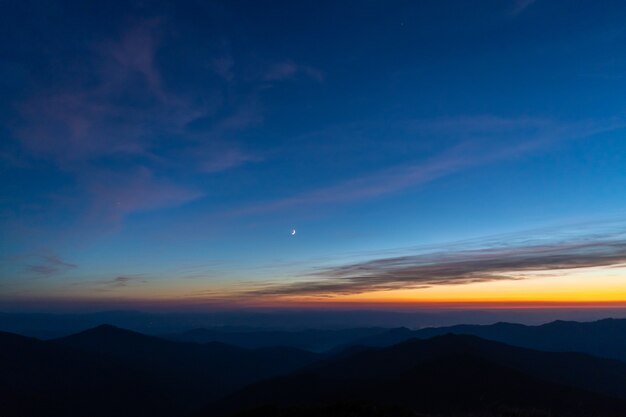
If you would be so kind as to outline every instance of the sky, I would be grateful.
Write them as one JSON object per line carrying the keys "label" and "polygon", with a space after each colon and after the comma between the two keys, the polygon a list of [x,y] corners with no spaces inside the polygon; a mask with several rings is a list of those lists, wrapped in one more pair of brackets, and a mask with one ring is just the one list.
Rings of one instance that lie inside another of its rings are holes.
{"label": "sky", "polygon": [[0,22],[0,307],[42,310],[81,305],[186,308],[284,307],[288,308],[452,306],[473,307],[626,306],[626,25],[626,3],[615,1],[502,0],[486,1],[179,1],[6,1]]}

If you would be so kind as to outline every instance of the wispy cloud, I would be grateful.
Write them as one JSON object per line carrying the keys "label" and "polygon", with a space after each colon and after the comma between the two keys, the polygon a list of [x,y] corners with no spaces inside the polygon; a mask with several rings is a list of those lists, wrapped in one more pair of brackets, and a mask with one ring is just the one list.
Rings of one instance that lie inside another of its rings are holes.
{"label": "wispy cloud", "polygon": [[73,269],[77,268],[77,265],[66,261],[59,256],[49,253],[26,255],[27,258],[34,261],[27,266],[27,271],[39,276],[45,277],[54,275]]}
{"label": "wispy cloud", "polygon": [[150,90],[162,99],[167,99],[166,94],[163,90],[161,77],[155,63],[155,55],[158,45],[158,31],[160,27],[160,19],[154,18],[141,21],[122,34],[119,39],[103,44],[102,52],[107,56],[113,58],[115,66],[110,66],[107,81],[111,83],[119,82],[123,83],[136,74],[142,75]]}
{"label": "wispy cloud", "polygon": [[20,107],[25,124],[17,132],[19,138],[29,151],[52,160],[65,169],[72,170],[84,168],[84,163],[100,157],[115,155],[136,155],[148,152],[150,148],[150,133],[155,129],[171,128],[200,111],[165,89],[155,62],[155,56],[159,45],[158,36],[160,24],[157,19],[138,22],[122,33],[118,38],[105,41],[88,48],[79,64],[89,66],[92,72],[90,82],[80,79],[44,90],[24,101]]}
{"label": "wispy cloud", "polygon": [[124,287],[128,285],[133,279],[136,279],[134,277],[124,276],[119,276],[106,283],[112,287]]}
{"label": "wispy cloud", "polygon": [[310,66],[297,63],[291,60],[283,60],[285,61],[276,62],[269,66],[263,78],[267,81],[281,81],[291,79],[299,75],[303,75],[322,83],[324,79],[323,73],[319,70]]}
{"label": "wispy cloud", "polygon": [[86,180],[86,187],[91,196],[90,200],[92,204],[88,215],[96,217],[94,219],[118,220],[127,214],[135,212],[178,206],[202,197],[203,193],[199,190],[174,184],[166,180],[156,178],[152,171],[146,168],[139,168],[131,172],[115,173],[107,171],[99,172],[93,172]]}
{"label": "wispy cloud", "polygon": [[248,162],[258,162],[263,160],[263,156],[246,152],[234,148],[222,151],[217,157],[208,158],[202,167],[203,172],[215,172],[224,171],[229,168],[241,165]]}
{"label": "wispy cloud", "polygon": [[455,145],[433,157],[412,164],[397,166],[368,175],[350,179],[336,184],[268,202],[263,202],[232,211],[230,215],[244,215],[276,211],[297,206],[323,205],[333,203],[344,203],[369,199],[391,194],[413,187],[431,182],[445,176],[476,167],[521,156],[542,149],[547,146],[563,140],[582,138],[623,127],[625,122],[618,120],[588,121],[567,123],[535,118],[506,118],[482,115],[477,116],[403,122],[408,133],[418,136],[455,138]]}
{"label": "wispy cloud", "polygon": [[530,6],[538,0],[514,0],[513,2],[513,6],[511,12],[512,15],[516,15],[521,13]]}
{"label": "wispy cloud", "polygon": [[[258,88],[254,83],[225,92],[226,84],[236,81],[232,69],[234,62],[229,56],[214,58],[211,68],[223,79],[217,81],[207,73],[206,78],[198,80],[199,85],[205,86],[202,92],[188,91],[167,83],[157,60],[165,30],[163,20],[154,18],[136,22],[118,35],[85,49],[78,63],[67,63],[89,67],[82,78],[69,82],[65,80],[52,88],[34,93],[18,105],[22,121],[15,129],[19,141],[30,154],[49,159],[65,170],[70,172],[83,171],[104,158],[113,159],[128,164],[145,164],[164,163],[189,171],[203,171],[208,152],[240,149],[228,139],[230,134],[262,122],[262,109],[257,100]],[[171,152],[171,147],[162,147],[164,135],[180,141],[180,147],[190,152]],[[222,169],[230,169],[249,160],[243,158],[224,165]],[[266,81],[259,76],[255,84],[261,84]],[[222,156],[218,153],[212,157],[219,160]]]}
{"label": "wispy cloud", "polygon": [[111,279],[100,280],[95,282],[82,282],[76,283],[73,285],[87,286],[98,292],[107,292],[119,290],[124,288],[129,287],[135,284],[143,284],[148,282],[142,274],[138,274],[136,275],[123,275],[117,276]]}
{"label": "wispy cloud", "polygon": [[564,270],[598,267],[612,267],[626,263],[626,228],[606,234],[591,234],[552,243],[538,242],[518,236],[516,245],[509,241],[493,242],[481,248],[463,249],[436,248],[414,255],[376,258],[371,260],[317,269],[307,275],[301,280],[285,283],[266,284],[250,291],[250,294],[269,296],[313,296],[324,297],[384,290],[415,289],[444,285],[463,285],[481,282],[527,279],[539,273],[557,274]]}
{"label": "wispy cloud", "polygon": [[216,74],[225,80],[229,82],[233,80],[235,76],[233,71],[234,61],[231,56],[221,56],[211,60],[210,66]]}
{"label": "wispy cloud", "polygon": [[[90,68],[80,79],[68,81],[66,77],[53,87],[33,93],[18,105],[21,121],[14,129],[22,154],[15,160],[47,160],[74,178],[76,187],[71,193],[79,203],[63,207],[63,211],[74,210],[81,213],[76,218],[92,220],[96,224],[112,220],[117,221],[130,213],[180,205],[201,198],[204,194],[197,186],[181,183],[181,179],[200,173],[208,174],[231,169],[264,158],[229,139],[232,135],[260,122],[262,110],[255,97],[255,90],[230,93],[227,101],[222,90],[224,81],[234,81],[231,58],[216,59],[213,66],[224,80],[210,85],[200,96],[168,85],[157,60],[166,30],[163,18],[138,20],[116,35],[102,41],[88,43],[80,57],[66,64]],[[190,130],[189,126],[204,120],[208,121],[207,128]],[[174,147],[171,138],[179,143]]]}

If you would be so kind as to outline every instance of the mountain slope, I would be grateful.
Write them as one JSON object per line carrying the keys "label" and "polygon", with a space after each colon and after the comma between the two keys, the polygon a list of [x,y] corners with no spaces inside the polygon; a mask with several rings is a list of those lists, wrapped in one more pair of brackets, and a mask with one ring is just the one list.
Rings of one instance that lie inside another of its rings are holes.
{"label": "mountain slope", "polygon": [[163,416],[170,415],[175,408],[166,383],[147,372],[130,367],[109,358],[9,333],[0,332],[0,414],[5,417],[20,416],[44,416],[48,417],[61,416]]}
{"label": "mountain slope", "polygon": [[290,372],[312,363],[319,358],[317,354],[297,349],[277,347],[251,350],[218,343],[201,344],[176,342],[153,337],[107,325],[103,325],[80,333],[55,340],[57,344],[91,352],[102,354],[136,367],[147,370],[167,379],[177,388],[179,396],[192,403],[200,403],[222,395],[250,383],[273,376]]}
{"label": "mountain slope", "polygon": [[[609,398],[606,394],[626,396],[626,369],[610,369],[614,362],[584,355],[537,352],[483,340],[474,337],[449,335],[428,340],[413,340],[389,348],[364,350],[336,359],[329,359],[306,371],[252,385],[215,404],[204,415],[219,412],[225,413],[267,405],[290,406],[330,403],[341,401],[371,402],[400,405],[423,413],[460,413],[517,410],[532,410],[566,416],[626,416],[626,401]],[[577,378],[593,378],[588,382]],[[594,388],[595,393],[583,388]]]}
{"label": "mountain slope", "polygon": [[350,344],[357,340],[378,335],[387,330],[383,328],[360,328],[337,330],[330,330],[314,329],[289,331],[249,330],[227,330],[198,328],[178,334],[171,334],[164,337],[171,340],[187,342],[205,343],[210,342],[220,342],[241,347],[254,348],[281,346],[290,347],[320,352],[331,349],[337,346]]}

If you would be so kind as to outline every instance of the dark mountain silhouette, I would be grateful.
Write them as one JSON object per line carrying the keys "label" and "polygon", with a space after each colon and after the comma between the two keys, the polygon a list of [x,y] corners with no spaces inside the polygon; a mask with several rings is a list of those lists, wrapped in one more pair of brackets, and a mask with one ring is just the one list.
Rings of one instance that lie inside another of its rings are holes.
{"label": "dark mountain silhouette", "polygon": [[461,325],[448,327],[428,328],[412,331],[406,328],[392,329],[383,333],[361,339],[355,343],[370,346],[390,346],[412,338],[428,338],[449,333],[474,335],[483,338],[523,347],[541,350],[566,352],[570,351],[583,352],[598,356],[617,359],[626,361],[626,319],[606,319],[592,322],[557,321],[537,326],[527,326],[519,324],[501,323],[490,325]]}
{"label": "dark mountain silhouette", "polygon": [[308,406],[277,407],[273,406],[260,407],[252,410],[246,410],[236,414],[236,417],[429,417],[423,414],[417,414],[408,408],[404,407],[374,404],[365,402],[341,402],[337,403]]}
{"label": "dark mountain silhouette", "polygon": [[328,359],[304,371],[251,385],[215,404],[204,415],[223,413],[263,406],[308,406],[341,401],[374,402],[382,404],[393,404],[409,408],[416,412],[431,413],[510,412],[517,410],[526,413],[538,411],[566,416],[626,416],[626,402],[608,396],[626,397],[626,365],[616,361],[595,358],[582,354],[566,354],[534,351],[468,336],[447,335],[427,340],[411,340],[392,347],[363,350],[334,359]]}
{"label": "dark mountain silhouette", "polygon": [[[285,310],[278,309],[270,311],[248,310],[229,310],[205,312],[170,312],[166,313],[116,310],[77,314],[73,313],[65,314],[0,312],[0,330],[47,340],[65,336],[92,328],[102,323],[106,323],[151,335],[163,335],[179,333],[192,329],[204,328],[225,331],[251,332],[272,330],[337,329],[363,328],[370,327],[389,328],[397,326],[421,327],[434,324],[438,326],[452,325],[468,319],[473,323],[492,323],[496,321],[514,321],[520,317],[535,321],[541,317],[551,317],[545,312],[534,313],[526,310],[522,315],[518,312],[492,311],[431,311],[405,312],[373,310],[335,310],[331,309],[317,310],[295,310],[290,308]],[[572,317],[596,317],[600,314],[607,316],[624,313],[607,309],[582,312],[578,310],[563,310],[560,315]]]}
{"label": "dark mountain silhouette", "polygon": [[305,330],[281,331],[277,330],[271,331],[266,330],[208,329],[200,328],[177,334],[163,336],[171,340],[202,343],[213,342],[219,342],[242,347],[253,348],[283,346],[296,348],[319,352],[329,350],[337,346],[353,344],[357,340],[382,334],[388,329],[373,327],[375,328],[358,328],[338,330],[309,329]]}
{"label": "dark mountain silhouette", "polygon": [[531,409],[510,408],[491,411],[471,412],[467,413],[456,411],[449,413],[438,412],[434,414],[418,413],[407,407],[376,404],[369,402],[340,402],[318,405],[279,407],[275,406],[265,406],[236,413],[231,417],[556,417],[556,414],[548,414],[545,410]]}
{"label": "dark mountain silhouette", "polygon": [[58,416],[164,416],[171,415],[174,410],[174,401],[167,389],[168,385],[151,373],[130,367],[109,358],[13,334],[0,332],[0,414],[4,417],[31,416],[53,417]]}
{"label": "dark mountain silhouette", "polygon": [[54,340],[56,344],[108,356],[128,365],[149,371],[169,381],[177,390],[177,397],[184,399],[191,405],[208,401],[248,384],[266,378],[296,370],[317,361],[319,355],[299,349],[280,347],[256,349],[246,349],[215,342],[205,344],[174,342],[107,325],[102,325],[77,334]]}
{"label": "dark mountain silhouette", "polygon": [[[626,363],[579,353],[548,352],[513,346],[472,336],[450,334],[427,339],[411,339],[389,347],[352,346],[334,354],[318,354],[287,347],[250,349],[214,342],[202,344],[171,341],[105,325],[50,342],[0,332],[0,415],[12,417],[51,416],[145,416],[160,417],[192,414],[202,408],[201,417],[241,411],[241,416],[353,416],[476,417],[515,416],[519,417],[588,416],[609,417],[626,416]],[[395,329],[380,335],[379,343],[389,343],[396,337],[404,337],[415,332],[407,329]],[[440,329],[423,329],[421,335],[425,336]]]}

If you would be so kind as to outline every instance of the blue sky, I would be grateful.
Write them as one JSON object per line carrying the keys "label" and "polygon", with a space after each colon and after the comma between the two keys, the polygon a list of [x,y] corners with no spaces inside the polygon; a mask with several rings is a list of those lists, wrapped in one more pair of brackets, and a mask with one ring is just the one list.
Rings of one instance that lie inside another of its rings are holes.
{"label": "blue sky", "polygon": [[7,2],[0,23],[0,156],[2,175],[0,206],[0,286],[5,300],[90,297],[143,298],[226,292],[257,282],[290,282],[320,266],[380,259],[393,250],[405,253],[415,247],[447,248],[451,243],[549,227],[561,233],[574,225],[620,220],[626,207],[625,89],[626,85],[626,6],[620,1],[508,1],[466,2],[109,2],[95,5],[82,2]]}

